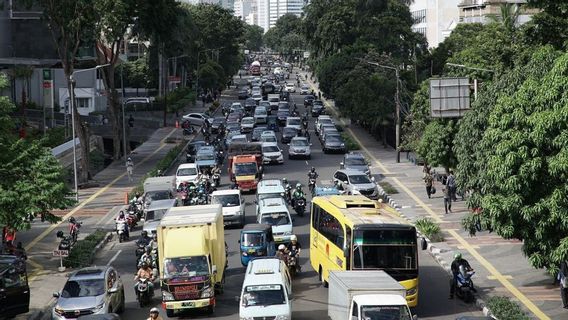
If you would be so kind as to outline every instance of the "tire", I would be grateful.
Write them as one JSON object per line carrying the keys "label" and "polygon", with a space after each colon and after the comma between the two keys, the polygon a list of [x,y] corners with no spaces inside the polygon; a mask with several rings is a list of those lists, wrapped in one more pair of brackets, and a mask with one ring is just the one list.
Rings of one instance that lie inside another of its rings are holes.
{"label": "tire", "polygon": [[122,243],[123,241],[123,236],[121,235],[119,235],[119,243]]}
{"label": "tire", "polygon": [[245,224],[245,216],[243,215],[242,219],[241,217],[240,228],[243,228]]}
{"label": "tire", "polygon": [[171,318],[175,316],[175,313],[173,309],[166,309],[166,313],[167,317]]}
{"label": "tire", "polygon": [[328,287],[328,282],[323,279],[323,270],[321,266],[319,268],[319,280],[323,287],[326,288]]}

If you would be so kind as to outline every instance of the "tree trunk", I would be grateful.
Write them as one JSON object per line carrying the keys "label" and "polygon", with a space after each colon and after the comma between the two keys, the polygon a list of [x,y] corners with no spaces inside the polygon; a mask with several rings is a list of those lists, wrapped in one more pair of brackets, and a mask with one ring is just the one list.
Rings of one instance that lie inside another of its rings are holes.
{"label": "tree trunk", "polygon": [[[101,69],[103,80],[108,93],[108,108],[113,141],[113,159],[116,160],[121,158],[124,153],[122,151],[122,141],[123,137],[122,133],[121,110],[121,105],[118,98],[118,94],[116,90],[115,77],[115,65],[112,64],[106,68]],[[107,58],[99,55],[99,64],[107,63]]]}
{"label": "tree trunk", "polygon": [[[75,133],[77,138],[79,138],[80,146],[80,166],[78,166],[78,183],[83,183],[88,182],[90,176],[89,169],[89,155],[90,151],[89,136],[88,123],[82,123],[77,107],[75,103],[73,103],[74,108],[70,111],[74,113],[74,117]],[[69,95],[71,99],[71,94],[72,86],[69,80],[69,76],[66,74],[68,85]]]}

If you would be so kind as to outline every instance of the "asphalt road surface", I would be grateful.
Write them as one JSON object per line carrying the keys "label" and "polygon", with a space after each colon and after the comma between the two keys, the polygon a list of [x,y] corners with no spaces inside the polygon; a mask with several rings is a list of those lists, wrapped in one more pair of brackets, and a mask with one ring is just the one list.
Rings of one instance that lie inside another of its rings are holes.
{"label": "asphalt road surface", "polygon": [[[471,304],[466,304],[458,299],[448,300],[448,276],[427,252],[419,252],[420,268],[419,306],[412,311],[421,319],[454,319],[461,315],[478,316],[482,314]],[[309,213],[301,217],[294,214],[294,231],[304,248],[300,260],[303,272],[294,279],[293,286],[294,298],[293,303],[293,319],[327,319],[327,290],[318,282],[316,273],[309,264]],[[140,233],[139,229],[132,232],[131,240],[122,244],[114,240],[97,256],[96,265],[105,265],[110,263],[119,270],[126,289],[126,310],[122,316],[124,320],[144,319],[152,306],[161,307],[161,292],[157,290],[151,306],[140,309],[133,293],[135,266],[134,242]],[[235,227],[226,227],[225,239],[229,247],[229,266],[226,272],[226,282],[225,293],[218,297],[216,310],[213,318],[204,312],[193,312],[179,316],[181,318],[214,319],[238,319],[238,302],[245,269],[240,262],[238,241],[240,229]],[[284,153],[285,161],[284,165],[273,165],[265,166],[265,179],[287,177],[291,183],[301,182],[307,188],[307,173],[312,166],[316,168],[321,180],[330,180],[342,159],[342,154],[323,154],[320,143],[313,132],[313,122],[315,118],[311,118],[310,127],[312,139],[312,160],[287,160],[287,153]],[[253,195],[246,195],[246,223],[255,223]],[[299,112],[304,113],[303,96],[292,92],[292,102],[297,104]],[[229,183],[225,167],[221,188],[227,188]],[[238,101],[236,97],[225,97],[226,101]],[[377,175],[381,173],[372,169],[372,174]],[[296,81],[293,74],[288,81]],[[161,312],[162,317],[167,318],[165,312]],[[280,147],[287,152],[287,146]],[[243,86],[246,80],[241,79]]]}

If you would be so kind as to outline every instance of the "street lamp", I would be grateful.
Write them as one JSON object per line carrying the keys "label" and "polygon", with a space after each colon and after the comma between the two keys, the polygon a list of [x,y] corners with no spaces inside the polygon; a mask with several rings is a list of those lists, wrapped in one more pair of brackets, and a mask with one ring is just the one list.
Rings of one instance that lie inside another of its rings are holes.
{"label": "street lamp", "polygon": [[395,110],[396,115],[395,119],[396,123],[395,130],[396,131],[395,136],[395,145],[397,154],[396,158],[396,162],[400,164],[400,152],[399,148],[400,144],[400,128],[401,124],[400,113],[401,109],[399,91],[399,69],[395,67],[380,64],[375,62],[371,62],[367,61],[368,64],[387,69],[394,70],[396,75],[396,93],[395,98],[396,112]]}
{"label": "street lamp", "polygon": [[[480,71],[490,72],[494,74],[495,72],[494,70],[482,68],[472,67],[467,66],[462,64],[446,63],[447,67],[448,66],[467,69],[471,70]],[[474,97],[475,101],[477,99],[478,85],[478,81],[475,77],[474,80]]]}
{"label": "street lamp", "polygon": [[188,57],[188,55],[186,54],[168,58],[166,60],[167,67],[166,68],[166,84],[164,92],[165,92],[164,101],[164,105],[163,124],[165,128],[167,124],[167,108],[168,104],[167,100],[167,96],[169,89],[169,62],[171,59],[175,59],[184,57]]}
{"label": "street lamp", "polygon": [[109,66],[111,64],[106,64],[102,65],[98,65],[92,68],[85,69],[79,70],[74,71],[70,76],[69,74],[69,80],[71,89],[69,94],[70,98],[70,106],[72,122],[72,133],[73,149],[72,147],[73,155],[73,162],[74,182],[75,200],[78,201],[78,190],[77,167],[76,145],[75,130],[75,114],[74,116],[75,100],[74,90],[75,84],[74,75],[79,73],[93,70],[97,70],[103,67]]}

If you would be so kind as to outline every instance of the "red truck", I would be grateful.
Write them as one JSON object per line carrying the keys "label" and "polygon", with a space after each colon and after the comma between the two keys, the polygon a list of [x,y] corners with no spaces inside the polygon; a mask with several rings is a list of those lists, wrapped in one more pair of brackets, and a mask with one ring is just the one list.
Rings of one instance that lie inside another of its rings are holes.
{"label": "red truck", "polygon": [[258,182],[261,178],[263,169],[262,164],[262,143],[232,143],[228,149],[228,171],[232,182],[235,182],[241,191],[249,191],[256,190]]}
{"label": "red truck", "polygon": [[250,71],[251,75],[256,76],[260,76],[261,74],[261,66],[260,62],[256,61],[255,61],[251,64],[250,69]]}

